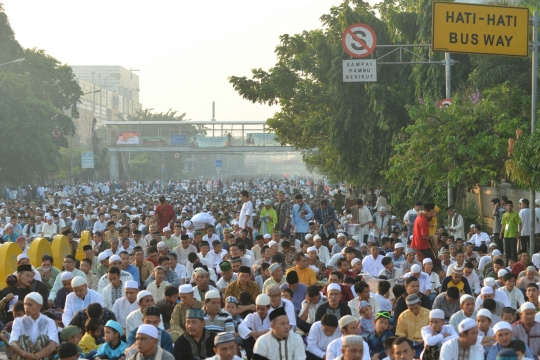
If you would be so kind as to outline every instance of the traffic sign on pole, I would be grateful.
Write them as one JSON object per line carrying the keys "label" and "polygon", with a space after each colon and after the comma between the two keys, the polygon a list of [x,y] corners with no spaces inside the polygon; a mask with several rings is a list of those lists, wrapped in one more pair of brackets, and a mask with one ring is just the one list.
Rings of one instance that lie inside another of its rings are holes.
{"label": "traffic sign on pole", "polygon": [[60,137],[61,135],[61,131],[58,129],[56,128],[52,130],[52,136],[56,138]]}
{"label": "traffic sign on pole", "polygon": [[359,59],[357,60],[343,60],[343,82],[377,82],[377,60],[373,59]]}
{"label": "traffic sign on pole", "polygon": [[433,1],[432,47],[434,51],[496,55],[518,56],[527,57],[529,49],[529,9],[524,7],[501,6],[452,2],[443,2]]}
{"label": "traffic sign on pole", "polygon": [[360,23],[349,26],[342,35],[342,45],[344,49],[351,57],[362,58],[369,56],[375,49],[377,42],[377,38],[375,32],[370,26]]}
{"label": "traffic sign on pole", "polygon": [[165,169],[166,167],[165,163],[164,165],[163,163],[161,166],[162,169]]}
{"label": "traffic sign on pole", "polygon": [[443,99],[438,103],[439,110],[440,109],[449,107],[452,103],[452,100],[447,98]]}
{"label": "traffic sign on pole", "polygon": [[216,160],[216,167],[219,168],[222,166],[222,160]]}
{"label": "traffic sign on pole", "polygon": [[180,154],[179,153],[175,153],[174,156],[175,158],[179,158]]}

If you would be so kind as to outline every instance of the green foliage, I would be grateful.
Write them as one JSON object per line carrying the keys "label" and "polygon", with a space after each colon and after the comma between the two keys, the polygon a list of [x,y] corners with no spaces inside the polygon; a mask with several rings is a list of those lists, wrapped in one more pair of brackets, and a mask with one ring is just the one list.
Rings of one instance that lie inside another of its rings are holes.
{"label": "green foliage", "polygon": [[506,166],[507,173],[512,181],[523,187],[538,191],[540,190],[540,130],[536,126],[535,131],[532,135],[521,135],[517,140],[511,139],[509,143],[513,143],[513,149],[510,145],[511,158],[507,161]]}

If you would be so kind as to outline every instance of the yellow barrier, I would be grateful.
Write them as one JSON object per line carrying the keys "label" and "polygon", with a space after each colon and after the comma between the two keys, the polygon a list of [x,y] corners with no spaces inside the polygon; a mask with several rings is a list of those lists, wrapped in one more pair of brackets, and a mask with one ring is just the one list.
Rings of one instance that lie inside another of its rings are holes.
{"label": "yellow barrier", "polygon": [[56,267],[62,270],[63,261],[66,256],[71,254],[71,249],[70,244],[68,238],[64,235],[56,235],[53,239],[51,245],[53,256],[55,263]]}
{"label": "yellow barrier", "polygon": [[9,242],[11,243],[5,243],[0,246],[0,287],[3,288],[7,287],[6,280],[7,275],[13,274],[17,268],[17,256],[21,254],[22,252],[21,248],[15,243]]}
{"label": "yellow barrier", "polygon": [[84,231],[81,233],[81,237],[77,248],[76,256],[76,260],[77,259],[80,261],[85,258],[84,253],[83,246],[88,245],[92,246],[92,239],[89,231]]}
{"label": "yellow barrier", "polygon": [[[36,268],[41,266],[42,257],[45,255],[51,255],[54,259],[52,248],[48,240],[44,238],[35,238],[29,247],[27,254],[29,258],[31,264]],[[58,264],[54,263],[55,267],[62,267],[62,263]],[[57,262],[59,260],[53,259]]]}

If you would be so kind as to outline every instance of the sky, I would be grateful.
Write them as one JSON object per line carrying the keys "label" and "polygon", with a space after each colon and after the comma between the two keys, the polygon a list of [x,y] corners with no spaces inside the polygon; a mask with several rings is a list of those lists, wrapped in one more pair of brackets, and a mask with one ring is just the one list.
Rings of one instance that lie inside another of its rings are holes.
{"label": "sky", "polygon": [[321,28],[320,17],[342,0],[284,0],[264,1],[250,0],[206,1],[166,0],[150,1],[130,0],[1,0],[17,39],[23,47],[44,49],[47,53],[70,65],[120,65],[128,69],[138,69],[140,80],[140,101],[143,107],[159,113],[170,109],[187,114],[187,118],[196,121],[210,120],[212,116],[212,101],[216,101],[216,121],[263,121],[273,116],[278,108],[249,102],[241,98],[228,81],[229,76],[250,76],[252,68],[268,69],[276,63],[275,48],[278,44],[280,35]]}

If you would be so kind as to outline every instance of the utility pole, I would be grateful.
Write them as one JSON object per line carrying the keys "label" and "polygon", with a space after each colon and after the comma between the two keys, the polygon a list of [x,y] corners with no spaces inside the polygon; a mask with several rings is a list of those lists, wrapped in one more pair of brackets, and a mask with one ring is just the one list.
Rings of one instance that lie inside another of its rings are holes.
{"label": "utility pole", "polygon": [[[451,99],[451,60],[450,53],[446,52],[445,55],[445,77],[446,93],[446,97],[447,99]],[[453,196],[452,187],[449,177],[447,180],[447,205],[452,207],[453,203]]]}
{"label": "utility pole", "polygon": [[[538,37],[539,23],[540,19],[538,15],[538,11],[534,11],[532,18],[531,17],[532,23],[532,90],[531,113],[531,134],[534,134],[535,130],[537,113],[537,93],[538,71],[538,49],[540,44]],[[530,232],[530,240],[529,253],[531,257],[535,252],[535,226],[536,222],[535,199],[536,196],[535,189],[532,189],[531,194],[531,200],[529,206],[531,219],[530,223],[531,227]]]}

